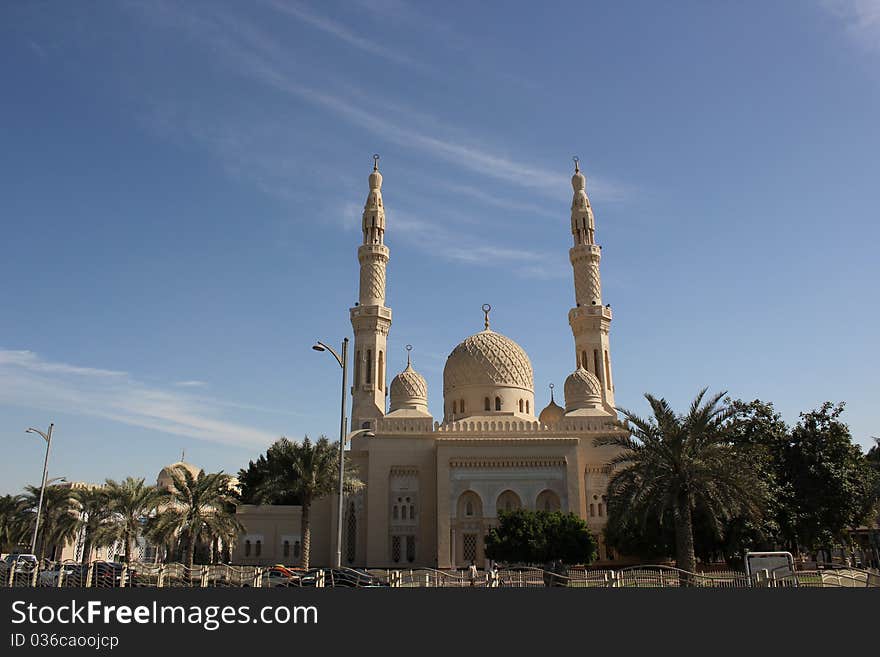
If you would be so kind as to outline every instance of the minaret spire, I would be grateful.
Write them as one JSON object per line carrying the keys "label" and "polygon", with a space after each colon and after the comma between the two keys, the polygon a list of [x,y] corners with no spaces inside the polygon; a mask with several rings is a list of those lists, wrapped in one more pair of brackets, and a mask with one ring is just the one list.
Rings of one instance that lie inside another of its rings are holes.
{"label": "minaret spire", "polygon": [[389,248],[384,245],[385,223],[385,211],[381,191],[383,179],[378,167],[379,155],[373,154],[373,169],[369,176],[369,190],[362,217],[363,242],[357,251],[360,268],[359,303],[349,311],[355,336],[354,357],[354,376],[352,380],[352,429],[371,427],[374,419],[385,415],[385,380],[387,336],[391,325],[391,309],[385,306],[386,288],[386,268],[389,257]]}
{"label": "minaret spire", "polygon": [[573,191],[571,210],[571,230],[573,238],[573,247],[569,250],[570,261],[573,267],[576,305],[569,313],[569,322],[574,333],[576,356],[575,366],[584,368],[596,376],[602,384],[603,401],[607,410],[614,413],[614,390],[611,373],[609,335],[612,316],[610,306],[602,306],[602,290],[599,266],[602,254],[601,247],[595,243],[595,220],[589,199],[586,192],[586,178],[580,169],[579,158],[574,156],[575,170],[571,180]]}

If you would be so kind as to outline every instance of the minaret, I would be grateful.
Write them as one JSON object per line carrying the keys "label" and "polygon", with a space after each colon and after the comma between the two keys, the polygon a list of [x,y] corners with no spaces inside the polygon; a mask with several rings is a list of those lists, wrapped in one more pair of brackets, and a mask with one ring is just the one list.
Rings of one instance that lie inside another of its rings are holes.
{"label": "minaret", "polygon": [[601,247],[595,243],[595,230],[594,217],[586,191],[586,178],[580,171],[578,158],[574,157],[575,171],[572,178],[573,198],[571,209],[571,227],[574,243],[569,253],[574,272],[576,307],[569,311],[569,322],[574,335],[576,356],[576,366],[582,367],[595,375],[602,384],[602,402],[609,411],[614,412],[614,389],[611,368],[609,333],[612,316],[610,306],[603,306],[599,265],[601,257]]}
{"label": "minaret", "polygon": [[384,245],[385,215],[381,192],[382,176],[378,169],[379,155],[374,155],[374,166],[369,178],[370,189],[364,209],[362,223],[363,243],[358,250],[360,269],[359,302],[349,311],[354,334],[351,426],[352,430],[361,428],[374,427],[373,420],[385,415],[386,379],[386,342],[392,319],[391,309],[385,306],[386,277],[386,266],[389,259],[389,249]]}

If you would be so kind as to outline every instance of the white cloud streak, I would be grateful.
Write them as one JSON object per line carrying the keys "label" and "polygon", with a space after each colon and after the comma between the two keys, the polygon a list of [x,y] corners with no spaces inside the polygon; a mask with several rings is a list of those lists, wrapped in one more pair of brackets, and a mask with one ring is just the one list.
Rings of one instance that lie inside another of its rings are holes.
{"label": "white cloud streak", "polygon": [[[160,432],[228,445],[266,447],[280,435],[221,419],[223,407],[230,404],[204,398],[197,398],[182,392],[144,384],[125,372],[78,366],[46,360],[31,351],[0,350],[0,403],[18,406],[97,417]],[[201,382],[189,381],[184,383],[192,384]]]}
{"label": "white cloud streak", "polygon": [[[151,3],[140,5],[143,11],[165,26],[186,31],[188,36],[205,44],[216,54],[225,57],[231,68],[247,78],[322,109],[330,111],[353,125],[407,149],[416,150],[482,176],[506,182],[521,188],[534,190],[549,198],[558,199],[569,194],[567,170],[524,165],[529,157],[513,158],[487,149],[466,138],[453,139],[422,131],[414,124],[424,121],[425,115],[412,116],[410,121],[396,104],[385,111],[386,99],[371,97],[364,103],[364,93],[353,91],[344,96],[317,89],[300,82],[289,74],[291,62],[296,60],[295,54],[272,36],[243,19],[221,14],[210,17],[200,16],[180,7]],[[588,190],[594,200],[619,201],[632,193],[628,187],[590,176]],[[437,119],[428,118],[438,133],[450,133]],[[404,121],[385,118],[395,114]],[[370,107],[368,112],[360,107]]]}
{"label": "white cloud streak", "polygon": [[820,0],[823,8],[842,21],[847,32],[854,41],[867,50],[880,50],[880,0]]}

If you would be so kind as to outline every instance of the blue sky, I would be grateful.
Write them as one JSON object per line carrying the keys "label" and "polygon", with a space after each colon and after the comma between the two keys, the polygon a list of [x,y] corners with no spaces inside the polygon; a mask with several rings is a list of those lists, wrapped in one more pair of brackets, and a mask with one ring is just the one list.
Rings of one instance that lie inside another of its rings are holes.
{"label": "blue sky", "polygon": [[880,137],[880,4],[875,0],[754,3],[656,2],[511,4],[390,0],[307,3],[262,0],[255,2],[1,3],[0,8],[0,381],[0,493],[15,491],[40,477],[42,448],[24,428],[57,423],[49,475],[84,480],[154,475],[186,450],[186,459],[210,470],[237,471],[278,436],[337,435],[339,372],[332,359],[309,349],[315,338],[336,344],[349,333],[348,308],[356,299],[359,223],[374,151],[381,154],[389,249],[388,302],[395,314],[389,344],[389,376],[404,367],[406,343],[414,344],[414,365],[428,378],[431,411],[440,416],[443,363],[454,345],[482,327],[481,303],[492,303],[493,328],[518,341],[532,357],[539,408],[575,365],[567,316],[575,295],[568,260],[571,156],[579,155],[596,216],[605,298],[616,313],[610,340],[618,405],[645,412],[644,391],[662,395],[682,409],[702,386],[774,402],[789,422],[826,400],[847,401],[845,418],[863,446],[880,433],[878,414],[878,192]]}

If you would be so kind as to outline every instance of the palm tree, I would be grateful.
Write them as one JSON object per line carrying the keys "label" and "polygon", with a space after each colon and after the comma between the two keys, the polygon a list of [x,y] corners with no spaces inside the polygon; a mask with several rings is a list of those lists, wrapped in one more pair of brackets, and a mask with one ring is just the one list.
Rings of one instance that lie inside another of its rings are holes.
{"label": "palm tree", "polygon": [[103,487],[77,489],[74,494],[80,505],[80,515],[77,525],[77,532],[83,532],[84,538],[83,552],[81,559],[81,564],[89,564],[92,552],[98,545],[102,527],[111,518],[110,498],[107,490]]}
{"label": "palm tree", "polygon": [[747,463],[737,458],[728,436],[732,408],[718,405],[726,393],[719,393],[704,402],[705,388],[696,397],[686,415],[676,415],[666,400],[645,394],[653,412],[653,418],[645,419],[626,409],[618,409],[628,422],[631,434],[597,439],[596,444],[616,447],[621,451],[611,460],[612,474],[608,488],[609,508],[640,515],[643,521],[651,517],[662,519],[671,512],[674,528],[677,566],[684,571],[693,572],[695,568],[693,513],[697,507],[720,533],[723,521],[739,514],[759,516],[762,486]]}
{"label": "palm tree", "polygon": [[167,540],[172,536],[179,536],[186,544],[185,562],[188,568],[192,568],[197,544],[204,541],[212,543],[215,538],[228,542],[233,541],[244,529],[234,515],[233,505],[235,501],[230,485],[231,477],[223,472],[208,474],[201,470],[196,477],[186,468],[179,466],[172,471],[173,487],[159,494],[158,501],[162,508],[151,528],[153,535],[163,537]]}
{"label": "palm tree", "polygon": [[[338,443],[331,443],[322,435],[314,444],[307,436],[298,444],[283,437],[274,443],[267,452],[268,470],[254,495],[262,502],[272,501],[291,494],[301,501],[302,508],[301,517],[302,544],[301,567],[308,568],[310,561],[310,509],[314,501],[336,492],[338,484]],[[345,488],[347,492],[354,492],[363,486],[352,468],[346,463],[345,472]]]}
{"label": "palm tree", "polygon": [[128,476],[123,482],[107,479],[105,488],[109,501],[109,515],[96,534],[95,540],[101,544],[109,545],[119,541],[123,542],[125,550],[124,556],[126,563],[131,564],[135,540],[142,530],[142,519],[150,514],[155,507],[157,494],[154,486],[145,485],[143,478],[137,479]]}
{"label": "palm tree", "polygon": [[18,546],[25,538],[25,533],[22,521],[26,506],[25,499],[20,495],[7,495],[0,497],[0,552],[14,552]]}
{"label": "palm tree", "polygon": [[[51,485],[46,487],[42,502],[43,506],[40,516],[38,557],[42,563],[48,548],[52,548],[52,557],[56,548],[63,545],[75,536],[79,514],[79,504],[70,488],[65,486]],[[27,529],[28,534],[32,532],[36,521],[37,507],[40,502],[40,487],[27,485],[22,519],[22,523]]]}

